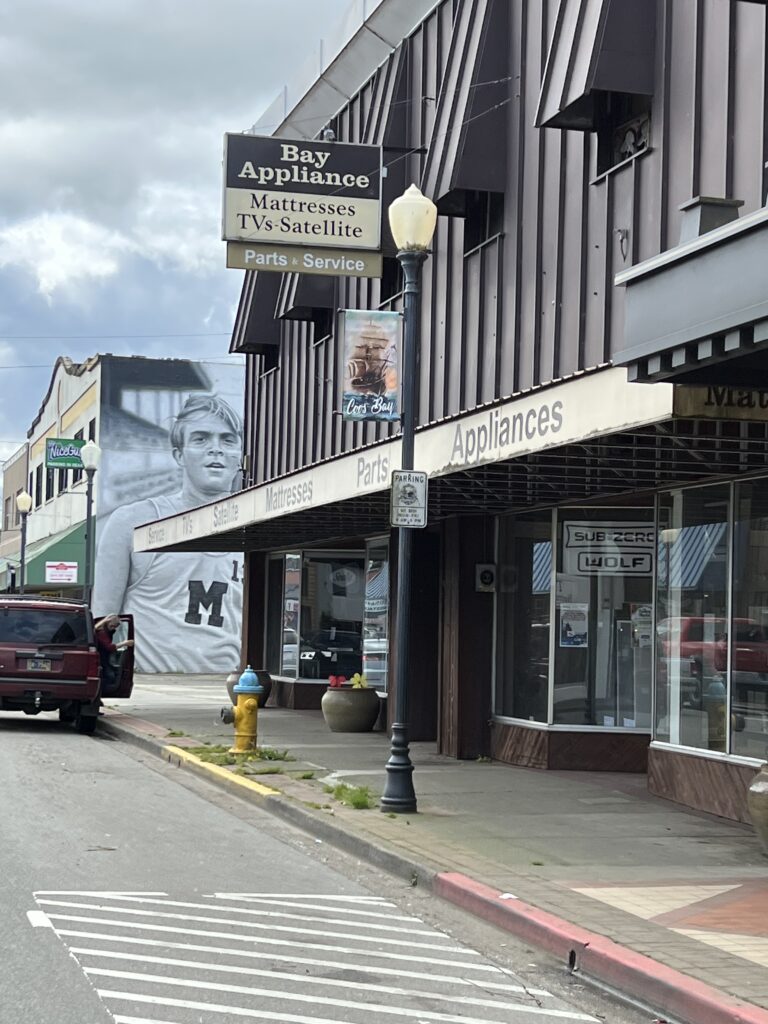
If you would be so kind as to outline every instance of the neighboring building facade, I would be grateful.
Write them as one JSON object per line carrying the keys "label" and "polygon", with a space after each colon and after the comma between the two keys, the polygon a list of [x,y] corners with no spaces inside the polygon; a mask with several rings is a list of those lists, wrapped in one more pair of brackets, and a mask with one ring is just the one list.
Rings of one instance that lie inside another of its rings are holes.
{"label": "neighboring building facade", "polygon": [[[431,258],[424,268],[415,466],[430,474],[430,526],[415,537],[413,635],[419,659],[408,684],[412,734],[456,758],[486,755],[517,765],[594,770],[646,770],[653,793],[746,821],[746,788],[768,751],[768,391],[758,390],[768,360],[768,317],[763,280],[768,235],[766,5],[748,0],[446,0],[436,5],[382,0],[291,109],[272,108],[261,120],[283,138],[313,138],[329,127],[339,140],[383,146],[385,207],[413,180],[437,203],[440,215]],[[246,490],[233,498],[137,531],[137,547],[151,551],[238,547],[246,553],[248,658],[278,675],[280,699],[292,706],[316,706],[327,675],[364,667],[384,688],[396,569],[388,524],[389,480],[401,457],[394,425],[347,423],[339,416],[344,352],[335,313],[339,308],[402,309],[401,276],[386,229],[383,277],[372,281],[246,272],[230,350],[247,354]],[[343,82],[348,101],[338,109],[328,97],[328,81]]]}
{"label": "neighboring building facade", "polygon": [[18,571],[18,555],[20,547],[20,535],[21,519],[16,506],[16,496],[26,489],[28,478],[28,447],[25,442],[17,451],[6,460],[3,466],[3,511],[2,528],[0,532],[0,590],[15,590]]}
{"label": "neighboring building facade", "polygon": [[[242,435],[243,371],[242,364],[102,355],[77,364],[66,358],[57,359],[47,394],[28,433],[28,444],[5,465],[5,512],[12,515],[8,500],[26,485],[33,501],[27,528],[26,589],[33,592],[81,597],[85,587],[86,477],[81,469],[46,469],[45,458],[47,438],[94,440],[102,450],[101,464],[94,477],[93,510],[96,538],[92,605],[96,614],[129,613],[135,617],[137,669],[146,672],[229,672],[240,663],[242,608],[242,554],[224,552],[200,553],[190,557],[134,554],[132,546],[132,528],[167,512],[176,512],[231,493],[242,485]],[[7,562],[5,589],[15,588],[21,543],[15,519],[2,553]]]}

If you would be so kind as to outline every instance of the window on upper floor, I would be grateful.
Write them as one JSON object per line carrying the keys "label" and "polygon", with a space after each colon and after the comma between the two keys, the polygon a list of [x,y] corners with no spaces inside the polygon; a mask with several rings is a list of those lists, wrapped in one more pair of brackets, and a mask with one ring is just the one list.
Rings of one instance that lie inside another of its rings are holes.
{"label": "window on upper floor", "polygon": [[24,488],[19,488],[16,492],[14,500],[13,511],[13,525],[16,527],[20,527],[21,517],[16,500],[22,492]]}
{"label": "window on upper floor", "polygon": [[384,256],[382,263],[382,276],[380,280],[380,303],[383,304],[402,291],[403,287],[402,269],[396,257],[392,257]]}
{"label": "window on upper floor", "polygon": [[48,501],[54,497],[55,489],[55,470],[51,468],[47,468],[45,471],[45,500]]}
{"label": "window on upper floor", "polygon": [[503,230],[504,208],[504,193],[479,191],[466,191],[464,234],[464,252],[468,253]]}
{"label": "window on upper floor", "polygon": [[94,418],[89,421],[88,428],[88,440],[96,441],[96,419]]}
{"label": "window on upper floor", "polygon": [[[72,470],[72,481],[73,485],[79,482],[83,476],[83,470],[78,468]],[[75,433],[74,438],[76,440],[84,440],[84,433],[83,429],[81,429]]]}
{"label": "window on upper floor", "polygon": [[58,493],[60,494],[66,490],[68,485],[68,469],[58,469]]}
{"label": "window on upper floor", "polygon": [[43,502],[43,467],[41,463],[34,469],[34,489],[33,491],[35,508],[37,508],[41,506]]}
{"label": "window on upper floor", "polygon": [[13,525],[13,507],[12,502],[13,500],[10,496],[5,498],[4,505],[4,523],[3,527],[6,531],[12,529]]}
{"label": "window on upper floor", "polygon": [[651,129],[651,107],[652,97],[617,93],[604,93],[598,99],[596,113],[597,157],[597,173],[601,174],[648,149],[650,145]]}
{"label": "window on upper floor", "polygon": [[334,317],[334,310],[323,308],[313,310],[312,322],[314,326],[313,340],[318,341],[332,333]]}

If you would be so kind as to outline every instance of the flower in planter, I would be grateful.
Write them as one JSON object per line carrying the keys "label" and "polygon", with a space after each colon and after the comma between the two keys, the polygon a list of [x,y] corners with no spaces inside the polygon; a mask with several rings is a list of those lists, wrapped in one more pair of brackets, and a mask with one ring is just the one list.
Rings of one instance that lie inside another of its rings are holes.
{"label": "flower in planter", "polygon": [[337,676],[331,675],[328,681],[330,687],[335,688],[339,688],[344,686],[347,684],[347,680],[345,676],[341,675]]}
{"label": "flower in planter", "polygon": [[367,687],[367,682],[365,676],[359,673],[355,673],[351,680],[351,684],[354,689],[359,689]]}

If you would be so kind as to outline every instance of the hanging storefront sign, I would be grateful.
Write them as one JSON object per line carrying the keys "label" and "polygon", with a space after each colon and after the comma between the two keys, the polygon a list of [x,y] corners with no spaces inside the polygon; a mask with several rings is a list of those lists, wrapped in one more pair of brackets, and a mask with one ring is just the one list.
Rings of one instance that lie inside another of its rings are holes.
{"label": "hanging storefront sign", "polygon": [[344,359],[345,363],[342,403],[342,415],[345,420],[398,420],[398,389],[399,383],[398,362],[399,344],[402,327],[402,316],[396,312],[343,310]]}
{"label": "hanging storefront sign", "polygon": [[656,529],[647,523],[567,522],[563,522],[563,572],[568,575],[581,576],[607,575],[612,576],[651,576],[653,569],[653,556],[656,539]]}
{"label": "hanging storefront sign", "polygon": [[84,439],[72,439],[46,438],[45,468],[52,468],[66,469],[70,468],[83,469],[80,452],[85,443]]}
{"label": "hanging storefront sign", "polygon": [[224,240],[299,246],[378,250],[380,243],[381,199],[381,147],[324,141],[289,140],[268,136],[225,134],[224,159],[224,200],[222,236]]}
{"label": "hanging storefront sign", "polygon": [[45,566],[45,583],[77,583],[78,573],[78,562],[64,561],[60,561],[56,562],[46,561]]}
{"label": "hanging storefront sign", "polygon": [[260,243],[227,242],[226,266],[231,269],[269,271],[281,273],[291,272],[314,275],[378,278],[382,275],[383,258],[381,253],[373,252],[286,245],[272,245]]}

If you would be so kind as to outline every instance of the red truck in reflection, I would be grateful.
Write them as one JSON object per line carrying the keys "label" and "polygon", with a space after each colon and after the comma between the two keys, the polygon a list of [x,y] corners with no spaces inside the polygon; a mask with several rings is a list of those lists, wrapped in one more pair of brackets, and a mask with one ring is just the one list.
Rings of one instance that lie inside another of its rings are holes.
{"label": "red truck in reflection", "polygon": [[[701,700],[702,685],[706,686],[713,677],[725,675],[727,668],[728,646],[728,621],[725,617],[703,616],[687,616],[661,620],[657,627],[657,672],[662,682],[677,669],[685,702],[698,706]],[[734,638],[731,654],[732,663],[731,668],[734,685],[768,681],[768,632],[763,626],[747,618],[733,619]]]}

